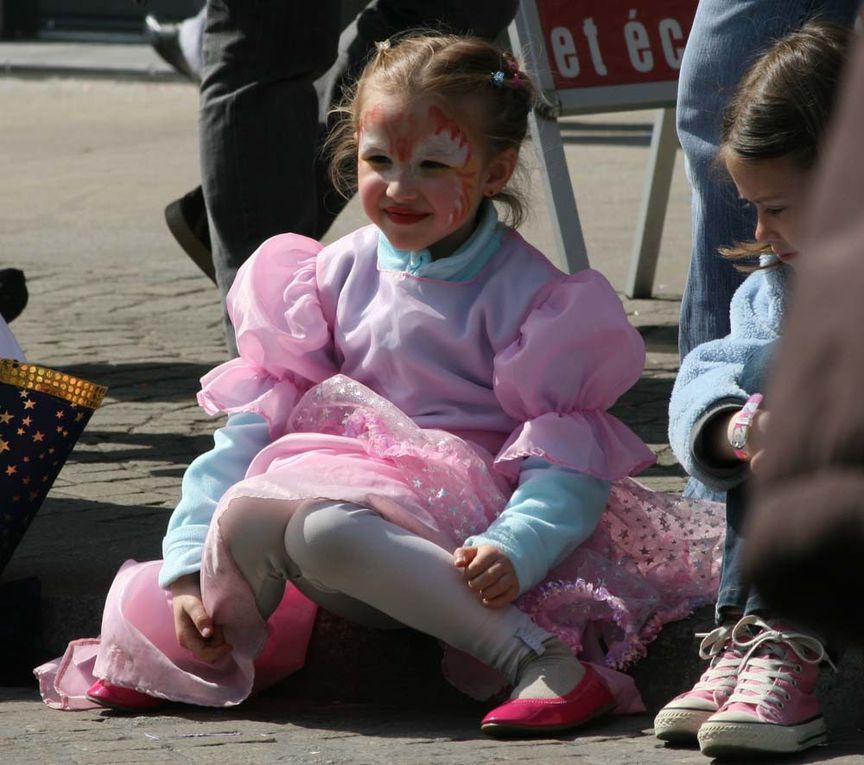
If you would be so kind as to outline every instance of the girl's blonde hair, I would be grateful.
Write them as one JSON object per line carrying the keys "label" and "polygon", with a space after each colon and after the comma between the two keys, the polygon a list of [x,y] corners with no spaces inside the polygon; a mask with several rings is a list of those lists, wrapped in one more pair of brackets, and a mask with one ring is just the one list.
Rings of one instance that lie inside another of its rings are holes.
{"label": "girl's blonde hair", "polygon": [[[348,198],[356,191],[357,137],[365,97],[370,89],[388,95],[430,97],[453,103],[470,115],[484,143],[482,148],[488,158],[510,148],[518,150],[527,133],[527,119],[538,98],[535,87],[511,54],[480,38],[416,33],[395,41],[377,44],[377,49],[355,85],[335,108],[336,124],[324,148],[331,152],[331,174],[335,187]],[[506,207],[506,220],[516,228],[524,219],[525,205],[521,192],[509,185],[491,198]]]}
{"label": "girl's blonde hair", "polygon": [[[718,159],[723,165],[730,155],[744,161],[757,161],[789,157],[802,171],[810,171],[818,158],[822,138],[829,120],[837,87],[846,58],[849,35],[847,28],[815,19],[771,45],[749,68],[738,85],[724,113]],[[732,260],[751,260],[768,252],[771,248],[753,241],[719,249],[722,256]],[[753,271],[761,266],[735,263],[738,270]]]}

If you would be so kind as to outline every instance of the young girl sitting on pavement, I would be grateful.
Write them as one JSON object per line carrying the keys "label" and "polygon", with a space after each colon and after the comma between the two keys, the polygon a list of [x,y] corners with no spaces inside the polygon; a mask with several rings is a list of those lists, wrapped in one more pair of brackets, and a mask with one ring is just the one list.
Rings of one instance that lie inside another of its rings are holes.
{"label": "young girl sitting on pavement", "polygon": [[805,196],[846,54],[847,30],[823,22],[812,22],[771,46],[754,64],[742,80],[724,118],[720,159],[743,199],[757,210],[755,242],[723,253],[730,259],[758,257],[758,265],[737,291],[731,305],[731,332],[727,337],[698,346],[683,360],[670,402],[670,446],[689,473],[710,487],[727,491],[725,548],[716,611],[717,628],[703,638],[699,654],[711,664],[694,687],[666,704],[655,720],[655,734],[664,741],[697,741],[706,756],[784,753],[801,751],[826,741],[826,728],[814,690],[822,660],[830,662],[820,638],[766,610],[758,594],[743,579],[741,569],[742,526],[747,502],[747,482],[750,470],[758,470],[763,435],[769,409],[761,394],[773,346],[781,331],[789,276],[798,256]]}
{"label": "young girl sitting on pavement", "polygon": [[[351,163],[369,225],[328,246],[289,233],[266,241],[241,270],[228,298],[240,356],[205,375],[199,401],[209,413],[229,413],[228,424],[216,432],[214,449],[191,463],[164,542],[158,585],[146,563],[124,568],[109,595],[93,675],[101,679],[86,692],[91,702],[137,710],[169,700],[216,706],[234,704],[291,671],[272,662],[280,639],[305,645],[310,629],[309,600],[353,621],[380,627],[411,626],[497,670],[513,687],[509,700],[486,715],[481,728],[490,735],[533,735],[572,728],[611,710],[637,708],[625,675],[612,671],[641,656],[662,625],[713,597],[711,520],[671,497],[656,495],[625,478],[653,462],[652,452],[606,409],[639,379],[645,350],[609,283],[594,270],[566,276],[497,217],[496,200],[519,222],[523,207],[510,184],[536,93],[513,57],[478,39],[421,36],[379,46],[354,92],[344,129],[336,138],[336,168]],[[44,695],[60,706],[79,703],[63,689],[63,668],[85,664],[71,660],[40,670]]]}

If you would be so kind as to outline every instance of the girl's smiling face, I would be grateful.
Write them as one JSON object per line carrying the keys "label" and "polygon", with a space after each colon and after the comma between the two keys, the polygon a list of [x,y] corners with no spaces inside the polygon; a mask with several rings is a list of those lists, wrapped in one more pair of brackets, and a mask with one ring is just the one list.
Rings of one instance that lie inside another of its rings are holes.
{"label": "girl's smiling face", "polygon": [[791,262],[799,252],[802,217],[809,173],[801,168],[791,157],[782,157],[760,160],[742,160],[731,152],[726,158],[726,166],[738,190],[739,196],[753,206],[757,216],[757,223],[754,235],[755,240],[761,244],[769,245],[776,256],[783,262]]}
{"label": "girl's smiling face", "polygon": [[407,99],[370,89],[364,96],[364,107],[360,116],[358,134],[358,190],[365,213],[397,249],[412,251],[429,249],[434,259],[449,256],[469,237],[474,228],[477,211],[483,199],[500,191],[513,173],[517,152],[510,150],[488,159],[467,120],[460,120],[439,102],[426,98]]}

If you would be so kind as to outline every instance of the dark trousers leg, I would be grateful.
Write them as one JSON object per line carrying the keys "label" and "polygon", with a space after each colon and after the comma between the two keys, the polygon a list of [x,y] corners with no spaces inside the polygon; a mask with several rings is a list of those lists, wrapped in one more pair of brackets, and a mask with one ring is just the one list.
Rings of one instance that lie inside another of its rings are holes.
{"label": "dark trousers leg", "polygon": [[[200,142],[203,189],[209,217],[213,259],[220,293],[225,296],[239,267],[265,238],[287,231],[315,236],[317,203],[313,182],[319,134],[317,97],[313,81],[327,70],[336,57],[339,29],[339,1],[291,2],[284,0],[209,0],[204,38],[204,76],[201,87]],[[226,336],[231,354],[236,354],[233,332],[226,321]]]}

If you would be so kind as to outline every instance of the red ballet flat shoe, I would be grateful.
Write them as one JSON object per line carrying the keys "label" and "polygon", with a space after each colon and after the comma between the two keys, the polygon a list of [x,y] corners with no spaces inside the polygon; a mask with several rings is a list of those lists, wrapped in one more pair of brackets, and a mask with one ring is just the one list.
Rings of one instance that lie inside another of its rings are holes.
{"label": "red ballet flat shoe", "polygon": [[488,735],[498,737],[536,736],[571,729],[602,715],[614,708],[615,702],[611,693],[597,673],[591,667],[585,666],[585,675],[578,685],[569,693],[562,697],[517,699],[510,700],[488,713],[481,722],[481,730]]}
{"label": "red ballet flat shoe", "polygon": [[86,692],[86,698],[104,707],[122,711],[133,712],[151,710],[162,706],[167,703],[164,699],[159,698],[130,689],[110,684],[98,679]]}

